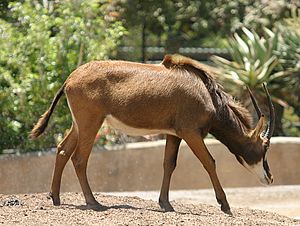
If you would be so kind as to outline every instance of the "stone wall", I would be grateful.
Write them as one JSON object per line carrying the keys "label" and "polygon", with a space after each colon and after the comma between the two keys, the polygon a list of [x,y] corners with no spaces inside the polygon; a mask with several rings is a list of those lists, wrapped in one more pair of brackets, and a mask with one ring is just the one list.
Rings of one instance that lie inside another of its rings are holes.
{"label": "stone wall", "polygon": [[[163,159],[165,141],[156,141],[152,142],[129,144],[119,150],[101,151],[94,149],[90,158],[88,166],[88,177],[93,191],[124,191],[147,190],[159,190],[161,183],[163,171],[162,163]],[[33,154],[17,156],[0,156],[0,193],[4,194],[21,193],[46,192],[49,190],[55,158],[54,153],[47,153],[43,154]],[[268,158],[269,164],[275,180],[275,185],[300,184],[300,138],[287,138],[280,137],[276,138],[272,138],[272,145]],[[238,163],[234,156],[227,150],[225,146],[215,140],[206,139],[206,143],[208,148],[216,161],[219,178],[223,187],[239,187],[260,186],[258,180]],[[171,189],[189,189],[212,188],[211,183],[207,174],[202,165],[189,149],[185,143],[181,143],[177,167],[173,175],[171,183]],[[70,160],[65,169],[62,180],[62,191],[81,191],[74,169]]]}

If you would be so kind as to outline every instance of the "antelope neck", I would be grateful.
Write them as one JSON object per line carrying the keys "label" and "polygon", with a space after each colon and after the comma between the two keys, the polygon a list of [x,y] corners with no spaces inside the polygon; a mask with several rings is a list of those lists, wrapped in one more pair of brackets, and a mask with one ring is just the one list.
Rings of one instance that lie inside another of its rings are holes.
{"label": "antelope neck", "polygon": [[246,157],[245,148],[251,145],[251,138],[249,135],[249,128],[246,127],[234,113],[230,108],[226,107],[221,110],[217,111],[211,128],[209,132],[217,138],[221,142],[228,147],[229,150],[234,154],[244,157]]}

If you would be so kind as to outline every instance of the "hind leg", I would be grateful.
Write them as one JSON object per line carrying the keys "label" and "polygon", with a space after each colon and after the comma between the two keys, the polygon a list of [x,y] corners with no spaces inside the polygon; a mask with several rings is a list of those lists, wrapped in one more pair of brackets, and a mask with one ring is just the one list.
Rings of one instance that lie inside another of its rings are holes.
{"label": "hind leg", "polygon": [[78,133],[79,135],[77,144],[76,149],[71,158],[79,181],[87,204],[89,208],[98,209],[102,206],[98,203],[95,199],[92,193],[88,180],[86,170],[89,157],[94,143],[95,137],[105,117],[101,117],[101,113],[94,110],[96,109],[90,109],[86,108],[79,111],[78,115],[74,110],[74,113],[78,127]]}
{"label": "hind leg", "polygon": [[57,151],[55,165],[52,180],[51,190],[49,194],[49,195],[52,199],[54,205],[60,205],[60,198],[59,196],[61,181],[62,174],[65,166],[71,155],[74,151],[77,143],[77,134],[74,126],[73,124],[70,130],[63,140],[57,147]]}

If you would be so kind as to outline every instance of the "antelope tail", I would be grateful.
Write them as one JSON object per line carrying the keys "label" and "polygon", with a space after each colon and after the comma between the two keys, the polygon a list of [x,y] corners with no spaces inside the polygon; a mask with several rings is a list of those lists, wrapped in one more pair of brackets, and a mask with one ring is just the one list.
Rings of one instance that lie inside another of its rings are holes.
{"label": "antelope tail", "polygon": [[56,94],[49,108],[41,117],[38,121],[37,123],[32,130],[29,136],[29,137],[33,139],[39,137],[45,130],[48,124],[50,117],[51,116],[58,101],[63,94],[64,93],[65,83],[59,90]]}

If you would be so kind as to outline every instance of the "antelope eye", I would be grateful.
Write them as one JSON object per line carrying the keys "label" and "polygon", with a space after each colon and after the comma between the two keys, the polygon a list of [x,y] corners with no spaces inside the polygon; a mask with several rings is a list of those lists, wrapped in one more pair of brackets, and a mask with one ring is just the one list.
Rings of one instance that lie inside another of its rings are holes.
{"label": "antelope eye", "polygon": [[236,158],[240,164],[244,165],[244,162],[242,158],[238,155],[236,155]]}

